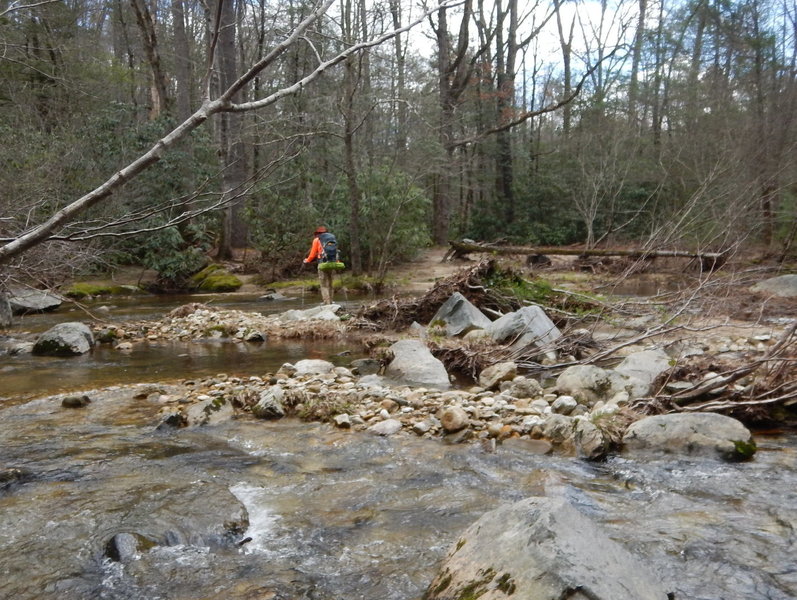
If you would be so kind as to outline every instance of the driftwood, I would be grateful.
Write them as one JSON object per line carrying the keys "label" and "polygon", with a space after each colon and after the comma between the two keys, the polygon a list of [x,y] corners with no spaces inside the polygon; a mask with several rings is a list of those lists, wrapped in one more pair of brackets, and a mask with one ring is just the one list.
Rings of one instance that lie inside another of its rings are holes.
{"label": "driftwood", "polygon": [[643,259],[660,258],[686,258],[699,260],[705,269],[710,270],[721,267],[727,259],[726,253],[716,252],[697,252],[677,250],[639,250],[617,249],[589,249],[581,248],[499,245],[484,244],[472,242],[449,241],[451,247],[444,260],[454,256],[460,256],[472,253],[486,253],[510,255],[573,255],[582,257],[595,256],[619,256]]}

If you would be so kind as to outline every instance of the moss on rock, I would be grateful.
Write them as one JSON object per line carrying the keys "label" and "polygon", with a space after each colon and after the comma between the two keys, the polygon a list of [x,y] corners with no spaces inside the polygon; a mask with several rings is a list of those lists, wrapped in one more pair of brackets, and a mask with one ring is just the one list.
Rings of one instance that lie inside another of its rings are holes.
{"label": "moss on rock", "polygon": [[212,263],[191,277],[191,287],[198,291],[213,293],[219,293],[236,291],[243,285],[242,281],[219,265]]}
{"label": "moss on rock", "polygon": [[99,283],[75,282],[69,289],[65,291],[65,296],[75,299],[79,299],[96,296],[117,295],[133,295],[143,293],[140,287],[132,285],[123,285],[107,283]]}

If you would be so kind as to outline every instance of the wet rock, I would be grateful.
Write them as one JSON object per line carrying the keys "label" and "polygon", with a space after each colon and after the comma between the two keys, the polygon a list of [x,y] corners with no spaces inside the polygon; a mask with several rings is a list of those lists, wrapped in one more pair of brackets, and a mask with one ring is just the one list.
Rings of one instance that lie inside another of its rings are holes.
{"label": "wet rock", "polygon": [[5,468],[0,470],[0,490],[1,490],[13,484],[26,482],[33,479],[33,472],[27,469],[19,468]]}
{"label": "wet rock", "polygon": [[378,374],[382,366],[381,362],[375,359],[366,358],[364,359],[359,359],[352,361],[350,365],[353,373],[363,376],[371,374]]}
{"label": "wet rock", "polygon": [[476,597],[482,600],[505,600],[510,597],[543,600],[667,600],[668,593],[661,583],[642,561],[612,539],[597,525],[561,498],[531,498],[488,512],[461,534],[452,546],[424,597],[428,600],[451,600]]}
{"label": "wet rock", "polygon": [[451,406],[444,409],[439,416],[443,428],[447,433],[451,433],[459,431],[465,428],[468,424],[470,419],[468,414],[461,406]]}
{"label": "wet rock", "polygon": [[91,399],[86,395],[82,395],[78,396],[70,396],[63,398],[61,405],[66,408],[81,408],[86,406],[91,403]]}
{"label": "wet rock", "polygon": [[600,429],[593,423],[590,420],[581,418],[577,420],[574,430],[574,441],[577,455],[582,458],[589,460],[597,460],[605,457],[608,453],[610,446],[609,441]]}
{"label": "wet rock", "polygon": [[453,445],[458,444],[465,443],[473,439],[475,436],[474,432],[470,429],[463,429],[454,433],[450,433],[444,436],[443,441],[444,443]]}
{"label": "wet rock", "polygon": [[7,299],[13,314],[18,315],[51,311],[57,309],[63,302],[63,298],[45,291],[30,289],[17,288],[10,290]]}
{"label": "wet rock", "polygon": [[285,392],[281,386],[273,385],[261,393],[258,402],[252,407],[251,411],[254,416],[264,419],[279,419],[285,416],[285,411],[283,405],[285,397]]}
{"label": "wet rock", "polygon": [[445,324],[446,335],[453,337],[466,334],[472,330],[488,328],[491,324],[490,319],[486,316],[464,296],[456,291],[438,310],[432,319],[431,323],[441,322]]}
{"label": "wet rock", "polygon": [[759,282],[750,289],[755,292],[762,292],[785,298],[797,297],[797,274],[786,274]]}
{"label": "wet rock", "polygon": [[135,535],[128,533],[119,533],[112,537],[107,544],[105,554],[112,560],[119,562],[128,562],[135,559],[138,552],[138,540]]}
{"label": "wet rock", "polygon": [[517,366],[514,362],[508,361],[492,365],[484,369],[479,376],[479,385],[488,390],[497,388],[501,382],[509,381],[515,378],[517,374]]}
{"label": "wet rock", "polygon": [[574,426],[573,419],[564,415],[553,414],[546,418],[543,427],[543,433],[545,437],[553,443],[559,445],[565,444],[571,441],[573,437],[573,432]]}
{"label": "wet rock", "polygon": [[83,323],[77,322],[69,322],[56,325],[44,333],[36,340],[33,350],[33,354],[63,356],[83,354],[89,352],[94,343],[94,337],[89,327]]}
{"label": "wet rock", "polygon": [[389,436],[398,433],[402,428],[402,422],[396,419],[386,419],[375,424],[369,427],[367,431],[372,434],[382,436]]}
{"label": "wet rock", "polygon": [[414,340],[401,340],[393,344],[390,349],[394,357],[385,370],[385,376],[402,384],[418,386],[433,387],[439,389],[447,389],[451,387],[448,375],[442,363],[434,357],[422,341]]}
{"label": "wet rock", "polygon": [[551,443],[545,440],[537,439],[514,438],[510,438],[505,440],[502,445],[513,448],[517,448],[532,454],[543,455],[551,454],[553,447]]}
{"label": "wet rock", "polygon": [[573,396],[581,402],[591,406],[601,400],[605,401],[622,391],[628,392],[630,398],[637,398],[646,394],[649,389],[649,385],[633,377],[591,365],[574,365],[564,370],[557,379],[556,387],[560,394]]}
{"label": "wet rock", "polygon": [[282,301],[287,300],[287,296],[286,296],[281,293],[277,291],[274,291],[263,295],[258,298],[258,300],[263,301],[271,302],[276,301]]}
{"label": "wet rock", "polygon": [[264,342],[267,338],[266,334],[260,331],[254,330],[249,330],[244,333],[243,339],[248,342]]}
{"label": "wet rock", "polygon": [[723,415],[712,413],[682,413],[646,417],[632,424],[623,436],[623,443],[626,450],[634,452],[643,451],[651,451],[674,454],[710,456],[719,457],[726,460],[742,460],[752,457],[756,448],[751,432],[738,420]]}
{"label": "wet rock", "polygon": [[231,419],[234,415],[234,410],[231,404],[221,397],[215,397],[206,399],[187,407],[185,411],[186,426],[191,427],[196,426],[213,425]]}

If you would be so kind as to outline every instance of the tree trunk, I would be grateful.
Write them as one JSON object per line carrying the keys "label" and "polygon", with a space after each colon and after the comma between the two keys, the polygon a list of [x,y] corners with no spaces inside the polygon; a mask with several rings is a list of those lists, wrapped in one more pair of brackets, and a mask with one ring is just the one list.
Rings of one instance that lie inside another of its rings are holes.
{"label": "tree trunk", "polygon": [[191,113],[191,100],[192,74],[190,48],[186,32],[183,0],[171,0],[171,9],[173,22],[174,38],[175,71],[176,91],[176,106],[177,116],[180,121],[187,119]]}
{"label": "tree trunk", "polygon": [[171,104],[167,91],[166,76],[162,69],[154,21],[145,0],[131,0],[131,5],[135,13],[137,22],[141,33],[145,52],[151,71],[152,80],[151,93],[150,119],[158,118],[162,114],[170,114]]}
{"label": "tree trunk", "polygon": [[[248,229],[244,219],[246,170],[245,150],[242,138],[242,115],[235,113],[220,114],[218,125],[218,134],[220,153],[223,168],[222,179],[222,190],[223,198],[226,203],[222,213],[222,233],[217,254],[220,259],[229,259],[233,257],[233,248],[243,248],[247,246],[248,238]],[[218,47],[219,82],[222,90],[230,87],[237,77],[236,14],[234,0],[217,0],[221,5]],[[238,99],[239,93],[233,97],[233,103]]]}

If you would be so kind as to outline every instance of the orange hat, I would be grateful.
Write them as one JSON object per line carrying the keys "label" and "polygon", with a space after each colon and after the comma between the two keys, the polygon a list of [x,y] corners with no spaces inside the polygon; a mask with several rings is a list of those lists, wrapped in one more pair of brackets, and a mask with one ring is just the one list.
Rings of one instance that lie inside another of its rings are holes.
{"label": "orange hat", "polygon": [[314,235],[318,234],[325,233],[327,232],[327,228],[323,226],[318,226],[314,232]]}

